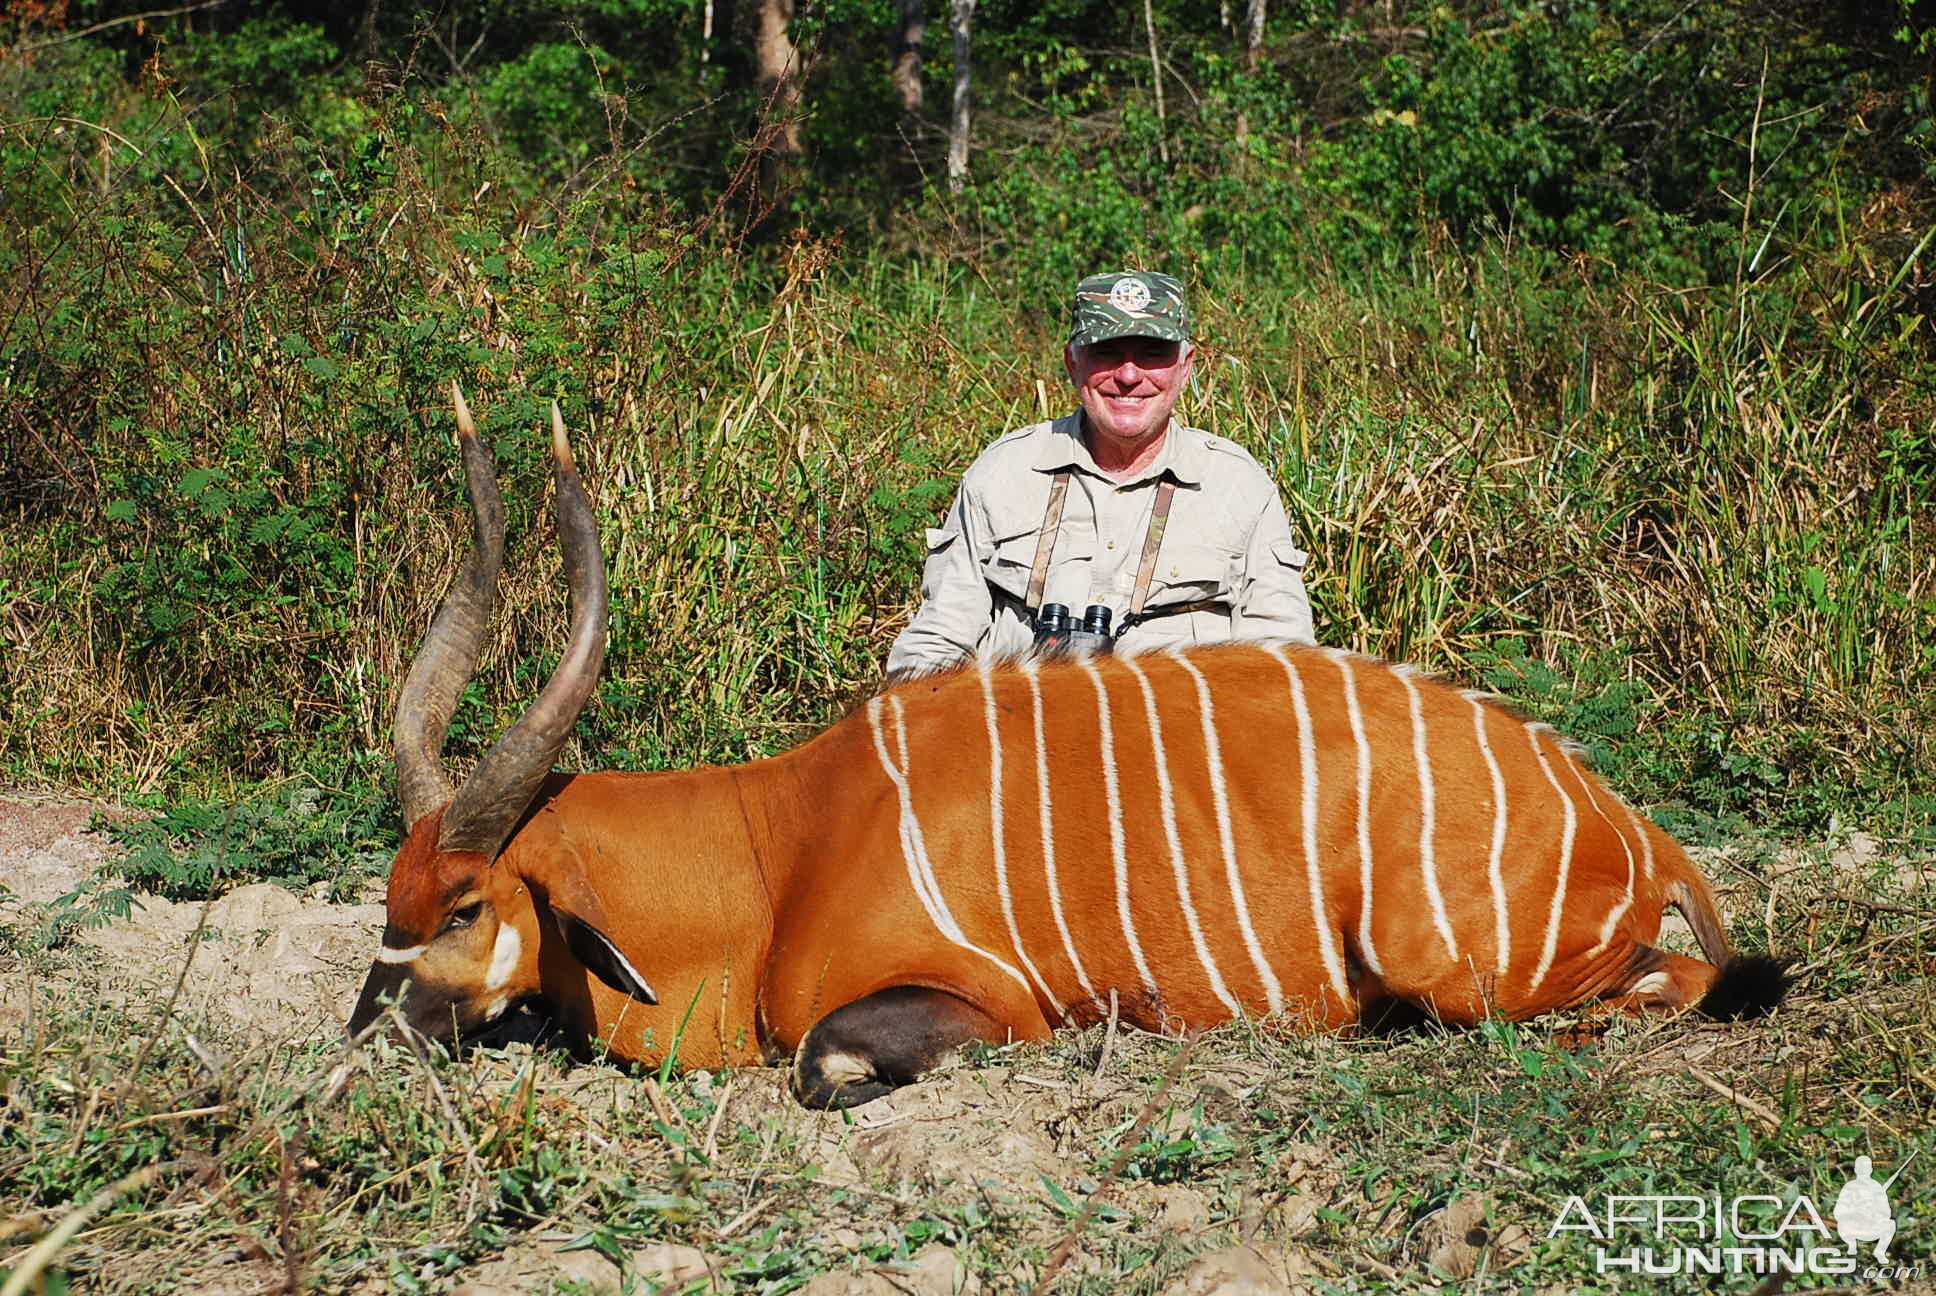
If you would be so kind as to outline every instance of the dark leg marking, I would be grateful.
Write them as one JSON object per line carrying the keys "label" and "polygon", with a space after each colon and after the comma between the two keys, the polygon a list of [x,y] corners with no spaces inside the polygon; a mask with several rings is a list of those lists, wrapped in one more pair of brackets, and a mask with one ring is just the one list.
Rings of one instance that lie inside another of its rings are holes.
{"label": "dark leg marking", "polygon": [[945,1059],[954,1049],[971,1040],[999,1041],[1004,1036],[994,1019],[953,994],[924,987],[904,986],[885,989],[841,1007],[812,1026],[797,1049],[792,1079],[793,1094],[805,1107],[835,1110],[868,1102],[910,1082]]}

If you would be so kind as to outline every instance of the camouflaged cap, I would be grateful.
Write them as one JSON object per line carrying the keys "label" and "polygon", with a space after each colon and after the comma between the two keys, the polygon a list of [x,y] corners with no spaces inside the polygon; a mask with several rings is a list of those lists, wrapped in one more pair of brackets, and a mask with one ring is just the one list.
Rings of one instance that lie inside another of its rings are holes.
{"label": "camouflaged cap", "polygon": [[1183,343],[1190,341],[1190,317],[1181,282],[1167,275],[1143,271],[1121,271],[1087,277],[1078,285],[1072,308],[1070,346],[1084,346],[1123,337],[1146,337]]}

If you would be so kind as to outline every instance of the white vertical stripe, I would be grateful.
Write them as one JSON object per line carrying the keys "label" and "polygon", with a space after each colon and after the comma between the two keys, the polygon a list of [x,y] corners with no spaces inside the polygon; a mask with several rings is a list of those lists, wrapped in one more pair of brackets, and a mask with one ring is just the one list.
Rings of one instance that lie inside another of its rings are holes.
{"label": "white vertical stripe", "polygon": [[1020,972],[995,955],[970,942],[949,911],[928,857],[922,832],[913,805],[905,765],[909,760],[903,705],[898,695],[887,698],[893,707],[897,739],[904,765],[898,767],[888,752],[881,723],[882,697],[869,700],[868,713],[877,756],[898,793],[900,812],[899,836],[910,883],[937,930],[949,941],[988,960],[1017,983],[1026,992],[1032,993]]}
{"label": "white vertical stripe", "polygon": [[[911,885],[924,909],[939,926],[937,898],[931,889],[927,870],[920,864],[920,857],[925,845],[924,841],[917,845],[915,835],[918,826],[904,769],[906,754],[905,741],[900,742],[900,754],[898,758],[888,751],[886,737],[876,715],[875,732],[877,751],[897,789],[898,797],[898,837]],[[878,698],[869,704],[877,711]]]}
{"label": "white vertical stripe", "polygon": [[1242,1008],[1226,987],[1205,940],[1198,915],[1192,902],[1184,854],[1177,827],[1174,799],[1163,743],[1160,718],[1150,681],[1134,660],[1125,659],[1123,664],[1138,681],[1142,694],[1157,778],[1162,821],[1169,847],[1180,907],[1194,948],[1214,994],[1233,1016],[1241,1015]]}
{"label": "white vertical stripe", "polygon": [[1360,951],[1368,968],[1374,973],[1382,976],[1384,969],[1376,951],[1373,936],[1373,854],[1370,832],[1370,795],[1372,771],[1372,757],[1349,655],[1340,653],[1332,656],[1342,675],[1348,716],[1356,750],[1357,766],[1356,809],[1356,827],[1360,869],[1360,918],[1358,931]]}
{"label": "white vertical stripe", "polygon": [[1643,822],[1639,814],[1622,800],[1621,804],[1631,825],[1642,842],[1642,883],[1650,888],[1654,878],[1654,867],[1655,855],[1653,843],[1648,829],[1650,825]]}
{"label": "white vertical stripe", "polygon": [[1126,854],[1126,846],[1112,718],[1109,709],[1106,688],[1093,662],[1085,657],[1078,662],[1093,682],[1097,698],[1099,743],[1103,771],[1118,915],[1132,958],[1145,989],[1154,992],[1161,988],[1148,965],[1135,928],[1129,901],[1129,881]]}
{"label": "white vertical stripe", "polygon": [[969,941],[948,907],[926,846],[918,815],[913,807],[908,779],[911,757],[906,730],[904,706],[900,696],[890,697],[894,713],[896,737],[900,755],[900,789],[905,799],[909,837],[914,849],[914,859],[925,877],[928,891],[933,901],[937,924],[956,943],[982,956],[998,966],[1026,992],[1029,988],[1023,977],[1012,965]]}
{"label": "white vertical stripe", "polygon": [[1634,902],[1636,869],[1635,855],[1625,836],[1601,807],[1582,762],[1576,756],[1566,760],[1593,809],[1620,841],[1626,857],[1627,877],[1624,896],[1609,912],[1601,928],[1598,943],[1591,953],[1598,953],[1611,942],[1617,923],[1631,908]]}
{"label": "white vertical stripe", "polygon": [[978,668],[984,699],[984,714],[990,752],[990,814],[992,855],[1000,899],[1013,950],[1028,974],[1051,1005],[1057,1019],[1063,1015],[1064,1008],[1028,956],[1021,937],[1008,880],[1005,844],[1005,813],[1002,746],[998,723],[998,713],[992,684],[990,662],[982,661]]}
{"label": "white vertical stripe", "polygon": [[1469,692],[1464,695],[1473,708],[1475,730],[1479,749],[1488,770],[1492,789],[1494,814],[1488,861],[1488,874],[1495,913],[1496,971],[1502,977],[1507,973],[1510,954],[1510,928],[1508,906],[1502,872],[1503,854],[1508,822],[1506,791],[1502,772],[1491,746],[1487,732],[1487,714],[1480,694]]}
{"label": "white vertical stripe", "polygon": [[1527,725],[1526,730],[1532,749],[1547,780],[1561,800],[1564,812],[1561,851],[1541,957],[1527,988],[1528,994],[1537,989],[1550,969],[1556,948],[1558,930],[1562,914],[1577,827],[1577,809],[1561,787],[1539,743],[1539,733],[1545,726]]}
{"label": "white vertical stripe", "polygon": [[1184,656],[1178,654],[1177,661],[1194,678],[1199,701],[1213,804],[1227,880],[1244,943],[1264,988],[1269,1012],[1275,1014],[1282,1011],[1283,1001],[1280,983],[1266,959],[1255,931],[1236,856],[1225,776],[1210,690],[1203,673]]}
{"label": "white vertical stripe", "polygon": [[1038,673],[1039,663],[1031,658],[1022,662],[1021,669],[1028,682],[1032,701],[1034,742],[1040,819],[1040,831],[1046,886],[1054,921],[1079,984],[1090,1000],[1095,1001],[1098,996],[1077,954],[1061,903],[1055,855],[1055,845],[1049,781],[1048,751]]}
{"label": "white vertical stripe", "polygon": [[1316,825],[1319,804],[1317,759],[1311,716],[1300,675],[1280,645],[1270,643],[1263,645],[1284,667],[1297,724],[1302,796],[1302,837],[1311,912],[1320,952],[1333,991],[1342,1005],[1350,1004],[1351,998],[1336,935],[1332,930],[1323,891]]}
{"label": "white vertical stripe", "polygon": [[1435,925],[1444,942],[1449,957],[1456,961],[1459,954],[1438,880],[1435,847],[1435,785],[1431,772],[1420,696],[1407,668],[1397,667],[1392,670],[1407,693],[1420,798],[1419,856],[1421,873]]}

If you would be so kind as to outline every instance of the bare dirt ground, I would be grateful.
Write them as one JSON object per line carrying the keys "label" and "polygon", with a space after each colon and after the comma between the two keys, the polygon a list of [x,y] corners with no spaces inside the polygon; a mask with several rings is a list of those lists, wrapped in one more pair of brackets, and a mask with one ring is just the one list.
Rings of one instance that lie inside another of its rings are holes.
{"label": "bare dirt ground", "polygon": [[[591,1190],[483,1245],[364,1247],[365,1259],[322,1264],[363,1193],[342,1210],[319,1209],[305,1252],[267,1224],[131,1245],[120,1234],[81,1232],[64,1256],[86,1291],[437,1290],[496,1296],[535,1291],[804,1291],[814,1296],[933,1296],[1026,1289],[1055,1273],[1059,1291],[1139,1291],[1168,1296],[1438,1288],[1554,1293],[1580,1289],[1577,1279],[1550,1281],[1538,1260],[1556,1245],[1538,1234],[1551,1203],[1515,1182],[1513,1142],[1456,1127],[1409,1137],[1438,1183],[1466,1184],[1363,1221],[1386,1188],[1364,1182],[1364,1133],[1281,1132],[1267,1108],[1323,1110],[1319,1090],[1344,1084],[1343,1121],[1362,1118],[1357,1054],[1340,1041],[1303,1041],[1289,1053],[1239,1038],[1202,1049],[1165,1073],[1174,1044],[1096,1030],[1040,1051],[1001,1050],[843,1115],[800,1111],[777,1070],[677,1077],[668,1083],[519,1046],[480,1053],[460,1064],[461,1094],[426,1066],[409,1102],[443,1107],[474,1170],[462,1192],[488,1195],[494,1166],[519,1162],[491,1141],[511,1111],[602,1169],[647,1161],[674,1182],[694,1164],[716,1177],[684,1231],[584,1247]],[[131,915],[68,935],[68,957],[49,963],[0,951],[0,1053],[39,1049],[54,1013],[107,1005],[154,1031],[178,1030],[211,1072],[235,1073],[238,1057],[291,1058],[323,1075],[382,925],[381,903],[335,904],[255,883],[201,905],[140,896]],[[0,796],[0,927],[29,932],[94,892],[114,844],[87,827],[101,806]],[[1670,1077],[1688,1101],[1714,1103],[1712,1120],[1791,1121],[1748,1094],[1748,1082],[1839,1028],[1839,1011],[1800,1004],[1782,1036],[1716,1026],[1667,1032],[1635,1046],[1633,1072]],[[1928,904],[1931,862],[1881,860],[1875,843],[1861,837],[1792,867],[1793,878],[1852,878]],[[1366,1069],[1396,1094],[1472,1086],[1471,1072],[1439,1081],[1431,1041],[1379,1054]],[[1535,1082],[1546,1056],[1511,1047],[1495,1059],[1470,1037],[1447,1048],[1503,1086]],[[1772,865],[1773,885],[1731,886],[1711,853],[1734,923],[1775,922],[1786,864]],[[62,1213],[0,1202],[0,1272]],[[1108,1184],[1104,1141],[1147,1126],[1150,1164]],[[792,1277],[760,1277],[762,1256],[796,1256]],[[409,1062],[353,1059],[370,1081]],[[1268,1152],[1217,1152],[1221,1130]],[[1402,1127],[1414,1110],[1399,1107],[1365,1128]],[[1084,1212],[1093,1194],[1106,1187],[1106,1210]],[[176,1114],[131,1116],[116,1129]]]}
{"label": "bare dirt ground", "polygon": [[[341,1028],[383,922],[381,904],[334,905],[300,896],[274,884],[258,883],[234,889],[210,904],[173,902],[150,895],[137,896],[133,914],[77,934],[95,969],[106,974],[105,989],[117,997],[167,996],[187,965],[177,1012],[187,1019],[215,1018],[239,1026],[297,1037]],[[116,851],[110,838],[87,827],[97,813],[126,814],[91,803],[16,798],[0,799],[0,923],[50,919],[62,897],[97,893],[96,874]],[[0,1030],[24,1020],[27,980],[13,977],[0,993]]]}

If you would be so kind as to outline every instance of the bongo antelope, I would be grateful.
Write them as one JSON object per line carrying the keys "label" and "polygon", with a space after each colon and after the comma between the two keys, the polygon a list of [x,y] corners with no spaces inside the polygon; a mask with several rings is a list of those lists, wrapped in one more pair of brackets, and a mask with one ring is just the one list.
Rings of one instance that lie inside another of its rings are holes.
{"label": "bongo antelope", "polygon": [[[1772,1008],[1787,984],[1777,962],[1732,955],[1708,884],[1670,836],[1614,796],[1551,729],[1403,667],[1342,651],[1268,642],[1077,660],[992,662],[892,687],[793,752],[741,766],[660,773],[553,774],[552,762],[599,675],[606,629],[607,588],[593,513],[554,408],[553,435],[559,526],[573,602],[568,649],[535,703],[455,789],[439,762],[443,734],[482,644],[503,549],[503,515],[491,461],[458,394],[457,414],[475,544],[416,656],[397,703],[395,746],[406,837],[389,878],[386,930],[349,1026],[360,1032],[396,997],[411,1028],[443,1039],[484,1026],[520,1000],[538,1000],[612,1057],[710,1067],[793,1057],[795,1094],[812,1106],[849,1106],[906,1083],[964,1042],[1038,1039],[1116,1008],[1127,1025],[1174,1034],[1249,1015],[1292,1029],[1350,1028],[1402,1003],[1451,1025],[1588,1004],[1740,1016]],[[1665,905],[1687,915],[1706,961],[1655,947]]]}

